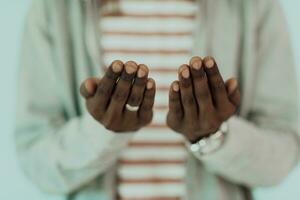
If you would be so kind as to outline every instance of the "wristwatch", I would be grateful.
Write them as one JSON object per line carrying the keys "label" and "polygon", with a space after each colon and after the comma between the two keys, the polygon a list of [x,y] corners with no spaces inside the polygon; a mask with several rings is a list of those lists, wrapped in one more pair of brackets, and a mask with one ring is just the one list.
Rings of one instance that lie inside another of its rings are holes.
{"label": "wristwatch", "polygon": [[191,152],[196,153],[202,155],[206,155],[214,152],[219,149],[222,145],[225,139],[225,136],[228,131],[228,126],[227,122],[223,122],[218,131],[212,134],[211,134],[207,137],[201,139],[197,142],[193,144],[188,143],[187,145]]}

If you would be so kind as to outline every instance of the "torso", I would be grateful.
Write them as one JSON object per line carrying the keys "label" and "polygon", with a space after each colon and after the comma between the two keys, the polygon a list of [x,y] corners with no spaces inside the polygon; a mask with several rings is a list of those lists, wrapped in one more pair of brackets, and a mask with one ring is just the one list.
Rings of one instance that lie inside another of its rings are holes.
{"label": "torso", "polygon": [[109,2],[103,6],[100,24],[101,36],[102,59],[105,66],[108,66],[113,60],[118,59],[125,62],[131,60],[135,61],[140,64],[146,64],[150,69],[150,76],[156,80],[157,88],[157,92],[154,110],[154,116],[152,124],[136,134],[136,135],[125,150],[121,153],[117,172],[118,180],[117,192],[120,199],[169,199],[183,199],[186,194],[185,185],[185,181],[186,171],[185,166],[187,154],[184,144],[184,138],[180,135],[169,130],[166,126],[165,121],[168,105],[168,92],[171,82],[177,79],[177,70],[180,65],[187,63],[191,56],[194,43],[194,39],[193,34],[194,30],[195,16],[197,9],[194,1],[180,0],[165,0],[161,1],[155,0],[120,0],[118,6],[118,10],[114,10],[114,3]]}

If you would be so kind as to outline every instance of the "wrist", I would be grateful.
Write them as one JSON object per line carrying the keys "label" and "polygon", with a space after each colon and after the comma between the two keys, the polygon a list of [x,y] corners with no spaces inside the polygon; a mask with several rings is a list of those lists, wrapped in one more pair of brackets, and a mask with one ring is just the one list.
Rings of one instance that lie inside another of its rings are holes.
{"label": "wrist", "polygon": [[187,142],[187,146],[190,150],[191,152],[199,154],[200,152],[200,155],[204,155],[212,153],[218,150],[222,145],[224,143],[225,137],[228,131],[228,126],[227,122],[224,122],[216,132],[208,135],[208,136],[201,137],[198,141],[192,142]]}

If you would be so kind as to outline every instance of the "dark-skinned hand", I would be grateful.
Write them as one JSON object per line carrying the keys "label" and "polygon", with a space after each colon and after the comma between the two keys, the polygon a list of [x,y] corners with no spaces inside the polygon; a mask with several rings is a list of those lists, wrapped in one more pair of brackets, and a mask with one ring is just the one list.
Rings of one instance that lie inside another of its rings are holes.
{"label": "dark-skinned hand", "polygon": [[189,65],[182,65],[179,69],[179,81],[173,82],[170,88],[169,101],[169,111],[167,117],[167,125],[173,130],[182,134],[192,143],[215,132],[220,128],[221,124],[235,114],[240,103],[240,93],[237,80],[233,78],[224,83],[224,82],[214,58],[208,57],[202,60],[200,57],[193,57],[190,61]]}
{"label": "dark-skinned hand", "polygon": [[[148,78],[149,71],[147,66],[142,64],[138,65],[132,61],[123,64],[123,62],[117,60],[113,62],[101,79],[91,77],[82,83],[80,90],[81,94],[86,100],[87,110],[93,117],[96,120],[109,130],[116,132],[129,132],[136,131],[150,123],[153,116],[153,108],[155,93],[155,83],[153,79]],[[140,106],[139,111],[130,111],[125,108],[126,103],[132,106]]]}

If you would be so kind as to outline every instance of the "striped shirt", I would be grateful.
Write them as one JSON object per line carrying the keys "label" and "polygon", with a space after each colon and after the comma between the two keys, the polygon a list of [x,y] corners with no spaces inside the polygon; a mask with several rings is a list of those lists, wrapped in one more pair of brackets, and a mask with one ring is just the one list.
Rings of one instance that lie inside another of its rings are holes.
{"label": "striped shirt", "polygon": [[[186,0],[119,0],[117,4],[111,0],[106,3],[102,8],[100,25],[101,35],[102,58],[105,66],[109,66],[112,61],[117,59],[125,62],[131,60],[141,64],[146,64],[150,69],[150,76],[156,81],[157,89],[157,93],[154,108],[154,115],[152,124],[138,132],[124,151],[120,155],[117,175],[118,179],[117,191],[119,199],[126,200],[167,200],[180,199],[184,198],[186,192],[185,185],[186,165],[187,152],[184,145],[184,138],[180,135],[173,132],[168,129],[165,122],[168,109],[168,93],[170,85],[177,77],[177,70],[181,64],[187,63],[191,56],[191,51],[194,45],[193,36],[196,11],[196,6],[194,1]],[[119,6],[118,7],[119,14],[116,14],[115,5]]]}

